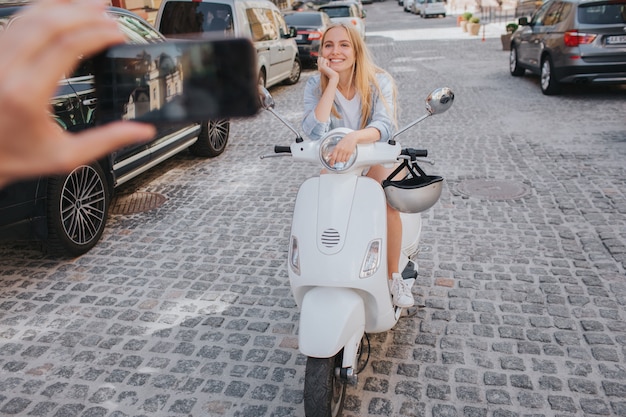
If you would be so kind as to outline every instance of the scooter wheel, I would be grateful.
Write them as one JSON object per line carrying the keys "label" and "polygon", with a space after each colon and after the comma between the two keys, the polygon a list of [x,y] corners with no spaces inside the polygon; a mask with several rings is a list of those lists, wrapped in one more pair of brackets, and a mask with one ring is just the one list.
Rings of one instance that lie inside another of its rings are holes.
{"label": "scooter wheel", "polygon": [[305,370],[304,393],[304,408],[306,417],[336,417],[340,415],[342,410],[345,397],[346,386],[346,382],[335,376],[335,368],[341,366],[341,352],[335,356],[330,358],[318,358],[308,357]]}

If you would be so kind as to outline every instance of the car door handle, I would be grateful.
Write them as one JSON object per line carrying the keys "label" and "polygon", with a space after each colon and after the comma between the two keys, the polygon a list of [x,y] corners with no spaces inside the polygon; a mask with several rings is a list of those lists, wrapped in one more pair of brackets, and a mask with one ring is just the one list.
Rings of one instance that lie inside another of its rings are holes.
{"label": "car door handle", "polygon": [[97,103],[97,98],[89,98],[91,99],[86,99],[82,101],[82,104],[86,106],[93,105]]}

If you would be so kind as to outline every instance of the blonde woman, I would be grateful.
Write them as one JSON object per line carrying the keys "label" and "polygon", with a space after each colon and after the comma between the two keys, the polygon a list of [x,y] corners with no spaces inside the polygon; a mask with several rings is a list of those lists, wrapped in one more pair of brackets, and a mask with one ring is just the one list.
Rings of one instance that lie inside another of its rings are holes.
{"label": "blonde woman", "polygon": [[[338,143],[331,155],[329,163],[347,162],[358,144],[363,144],[390,140],[395,124],[396,89],[394,81],[389,74],[374,64],[364,41],[352,26],[340,24],[334,24],[327,29],[322,38],[320,45],[320,55],[317,62],[319,73],[309,79],[305,87],[303,129],[306,135],[313,140],[318,140],[330,130],[339,127],[346,127],[353,130]],[[415,303],[409,287],[403,280],[398,268],[401,246],[402,226],[399,213],[388,205],[387,210],[388,271],[390,288],[394,304],[400,307],[410,307]],[[370,168],[367,175],[380,183],[394,170],[377,165]]]}

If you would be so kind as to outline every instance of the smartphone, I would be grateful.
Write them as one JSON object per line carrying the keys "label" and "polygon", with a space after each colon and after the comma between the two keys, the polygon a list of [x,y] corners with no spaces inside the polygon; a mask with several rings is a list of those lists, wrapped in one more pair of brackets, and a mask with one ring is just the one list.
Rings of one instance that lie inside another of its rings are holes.
{"label": "smartphone", "polygon": [[195,41],[180,40],[141,45],[121,44],[110,48],[94,57],[94,78],[97,100],[96,123],[101,124],[117,120],[135,120],[158,125],[251,116],[257,113],[259,106],[258,85],[255,50],[250,40],[241,38]]}

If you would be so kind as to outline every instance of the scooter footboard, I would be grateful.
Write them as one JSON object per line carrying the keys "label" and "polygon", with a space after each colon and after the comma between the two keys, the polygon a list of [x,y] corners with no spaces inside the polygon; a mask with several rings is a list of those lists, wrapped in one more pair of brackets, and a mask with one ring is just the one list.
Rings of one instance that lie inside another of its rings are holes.
{"label": "scooter footboard", "polygon": [[317,287],[311,289],[304,295],[301,306],[299,336],[299,349],[304,355],[314,357],[331,357],[338,353],[350,340],[356,337],[360,340],[364,332],[365,324],[365,315],[363,299],[354,291],[346,288],[328,287]]}

